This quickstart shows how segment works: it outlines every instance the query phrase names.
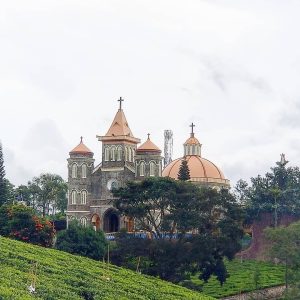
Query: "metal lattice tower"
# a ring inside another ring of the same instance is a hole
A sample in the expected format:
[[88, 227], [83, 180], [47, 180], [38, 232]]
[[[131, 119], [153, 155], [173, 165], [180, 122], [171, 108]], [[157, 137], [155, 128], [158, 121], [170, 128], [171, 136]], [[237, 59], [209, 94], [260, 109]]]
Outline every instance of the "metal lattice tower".
[[173, 134], [172, 130], [165, 130], [164, 133], [164, 166], [166, 166], [172, 161], [173, 149]]

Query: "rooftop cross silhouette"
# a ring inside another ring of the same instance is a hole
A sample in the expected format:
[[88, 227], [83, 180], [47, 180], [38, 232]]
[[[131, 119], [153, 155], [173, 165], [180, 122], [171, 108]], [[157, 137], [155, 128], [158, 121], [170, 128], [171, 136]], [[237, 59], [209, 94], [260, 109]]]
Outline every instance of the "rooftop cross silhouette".
[[194, 134], [194, 130], [195, 124], [192, 122], [193, 123], [189, 126], [192, 128], [192, 132], [190, 133]]
[[122, 103], [124, 100], [124, 98], [123, 100], [121, 96], [119, 100], [116, 101], [120, 102], [120, 105], [119, 110], [123, 109], [122, 108]]

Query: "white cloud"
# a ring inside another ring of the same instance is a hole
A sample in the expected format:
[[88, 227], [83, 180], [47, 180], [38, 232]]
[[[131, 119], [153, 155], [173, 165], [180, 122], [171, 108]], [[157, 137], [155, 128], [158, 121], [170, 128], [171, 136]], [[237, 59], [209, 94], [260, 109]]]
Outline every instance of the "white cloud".
[[218, 164], [227, 176], [234, 181], [241, 177], [247, 178], [268, 170], [283, 150], [293, 166], [300, 163], [297, 142], [297, 124], [299, 96], [298, 81], [300, 70], [300, 45], [297, 38], [299, 23], [298, 13], [300, 6], [298, 1], [262, 1], [256, 0], [243, 2], [236, 0], [220, 1], [149, 1], [93, 0], [83, 1], [59, 0], [33, 1], [12, 0], [2, 3], [0, 14], [0, 100], [1, 104], [0, 137], [7, 152], [6, 167], [9, 179], [17, 185], [44, 171], [57, 172], [65, 177], [67, 152], [78, 143], [79, 137], [83, 135], [87, 144], [94, 151], [98, 162], [100, 157], [100, 145], [95, 136], [106, 132], [117, 109], [116, 99], [122, 95], [126, 100], [124, 106], [128, 121], [134, 134], [144, 140], [149, 131], [155, 143], [163, 147], [163, 129], [174, 129], [174, 156], [182, 156], [182, 144], [188, 136], [190, 121], [196, 123], [196, 133], [203, 145], [203, 155]]

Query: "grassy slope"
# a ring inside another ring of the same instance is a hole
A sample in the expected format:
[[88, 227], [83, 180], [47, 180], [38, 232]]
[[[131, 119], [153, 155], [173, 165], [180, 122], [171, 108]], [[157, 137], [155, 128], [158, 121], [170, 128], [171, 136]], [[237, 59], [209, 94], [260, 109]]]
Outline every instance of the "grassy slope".
[[[213, 298], [186, 289], [152, 277], [140, 275], [134, 272], [113, 266], [108, 270], [102, 263], [85, 258], [68, 254], [60, 251], [38, 247], [4, 238], [0, 238], [0, 299], [20, 299], [24, 300], [29, 299], [65, 299], [69, 300], [84, 299], [80, 294], [85, 291], [94, 295], [94, 299], [175, 299], [191, 299], [208, 300]], [[27, 287], [30, 283], [30, 270], [32, 261], [38, 262], [38, 270], [37, 293], [34, 298], [27, 292]], [[111, 280], [106, 280], [108, 276]]]
[[[261, 288], [282, 285], [284, 282], [284, 267], [280, 265], [276, 265], [269, 263], [265, 262], [251, 261], [245, 261], [241, 262], [237, 259], [230, 262], [226, 262], [227, 269], [230, 276], [224, 285], [220, 286], [219, 282], [215, 278], [211, 278], [207, 284], [204, 284], [203, 290], [204, 294], [210, 295], [214, 297], [219, 298], [226, 296], [237, 294], [241, 292], [250, 291], [255, 290], [254, 275], [257, 269], [259, 270], [260, 276], [258, 283], [258, 287]], [[203, 284], [202, 280], [201, 282], [196, 276], [192, 279], [196, 283]]]

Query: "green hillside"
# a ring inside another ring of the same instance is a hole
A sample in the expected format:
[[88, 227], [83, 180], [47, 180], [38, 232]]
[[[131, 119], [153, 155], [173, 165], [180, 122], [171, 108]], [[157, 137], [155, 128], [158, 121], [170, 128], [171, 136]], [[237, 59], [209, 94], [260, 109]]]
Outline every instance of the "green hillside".
[[[110, 265], [109, 271], [102, 263], [84, 257], [76, 256], [52, 249], [48, 249], [15, 241], [1, 237], [0, 240], [0, 299], [45, 299], [49, 300], [64, 299], [68, 300], [83, 299], [152, 299], [175, 299], [191, 299], [208, 300], [213, 298], [209, 297], [152, 277], [141, 275], [131, 271]], [[30, 295], [27, 289], [31, 281], [30, 276], [30, 272], [32, 261], [38, 262], [38, 266], [37, 293], [33, 296]]]

